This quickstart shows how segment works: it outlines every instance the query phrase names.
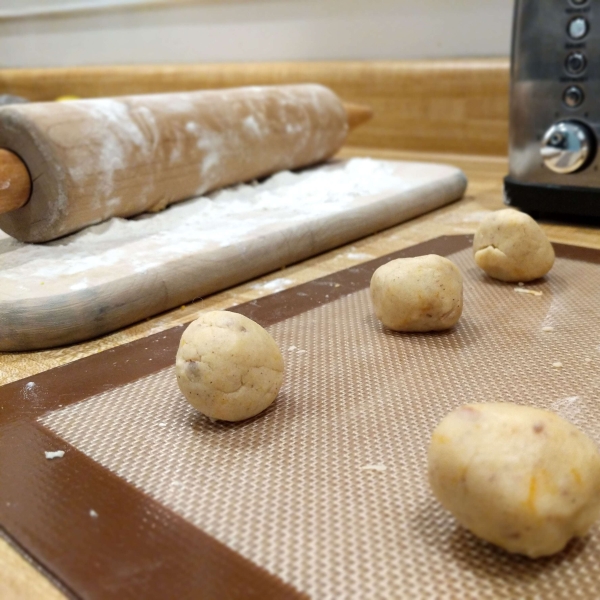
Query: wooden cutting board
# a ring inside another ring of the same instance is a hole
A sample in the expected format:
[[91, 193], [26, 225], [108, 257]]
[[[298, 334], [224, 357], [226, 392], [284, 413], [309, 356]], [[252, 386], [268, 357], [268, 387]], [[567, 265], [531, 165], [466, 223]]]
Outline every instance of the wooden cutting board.
[[114, 219], [63, 239], [41, 245], [23, 244], [7, 237], [0, 239], [0, 351], [20, 351], [58, 346], [92, 338], [158, 313], [394, 225], [461, 198], [467, 183], [463, 172], [451, 166], [422, 163], [357, 159], [334, 162], [296, 174], [282, 173], [262, 183], [227, 190], [210, 199], [200, 198], [173, 206], [163, 212], [131, 220]]

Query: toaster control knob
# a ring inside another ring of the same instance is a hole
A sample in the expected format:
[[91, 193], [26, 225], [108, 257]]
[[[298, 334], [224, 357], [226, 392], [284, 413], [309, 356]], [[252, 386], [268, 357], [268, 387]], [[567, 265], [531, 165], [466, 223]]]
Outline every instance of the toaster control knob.
[[586, 126], [580, 123], [568, 121], [555, 123], [545, 134], [541, 143], [541, 154], [544, 164], [552, 171], [563, 174], [573, 173], [582, 168], [592, 157], [594, 142], [593, 135]]
[[574, 40], [579, 40], [586, 36], [589, 29], [589, 25], [587, 20], [583, 17], [575, 17], [569, 22], [567, 30], [570, 37]]

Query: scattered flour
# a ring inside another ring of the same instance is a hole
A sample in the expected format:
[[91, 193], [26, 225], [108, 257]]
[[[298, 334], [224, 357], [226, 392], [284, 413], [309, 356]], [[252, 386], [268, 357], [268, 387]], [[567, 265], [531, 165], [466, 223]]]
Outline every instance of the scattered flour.
[[33, 401], [37, 400], [37, 395], [36, 384], [30, 380], [25, 386], [22, 394], [24, 399], [29, 401]]
[[81, 280], [74, 284], [70, 286], [70, 290], [75, 291], [85, 289], [89, 287], [89, 283], [88, 278], [85, 277], [81, 279]]
[[279, 278], [274, 280], [262, 283], [253, 284], [251, 287], [252, 289], [269, 291], [270, 292], [275, 292], [280, 291], [284, 289], [293, 283], [293, 281], [289, 279], [285, 278]]
[[107, 209], [114, 210], [120, 206], [121, 199], [113, 195], [115, 173], [124, 167], [131, 152], [137, 152], [148, 158], [156, 148], [160, 137], [153, 114], [146, 107], [141, 107], [136, 110], [139, 123], [132, 117], [132, 109], [123, 101], [108, 98], [89, 101], [80, 101], [69, 104], [71, 111], [81, 112], [83, 116], [93, 118], [97, 123], [101, 123], [101, 143], [77, 146], [78, 160], [72, 162], [69, 172], [74, 181], [80, 184], [84, 183], [90, 175], [89, 164], [99, 164], [104, 175], [97, 183], [97, 197], [111, 198], [106, 203]]
[[245, 127], [252, 132], [257, 135], [261, 135], [261, 130], [259, 125], [256, 119], [252, 114], [244, 119], [244, 127]]
[[576, 425], [580, 420], [581, 412], [582, 414], [581, 400], [579, 396], [573, 396], [562, 399], [556, 401], [551, 405], [550, 409], [555, 412], [560, 416]]
[[531, 295], [536, 296], [542, 296], [544, 292], [535, 290], [522, 288], [523, 287], [516, 287], [515, 289], [514, 287], [514, 292], [518, 292], [518, 293]]
[[65, 452], [63, 450], [60, 450], [56, 451], [45, 451], [45, 455], [46, 459], [51, 460], [57, 458], [61, 458], [64, 456]]
[[115, 218], [67, 237], [41, 245], [25, 244], [8, 237], [0, 239], [0, 276], [26, 289], [34, 283], [54, 281], [58, 278], [67, 278], [71, 290], [82, 290], [101, 279], [113, 280], [115, 265], [123, 270], [125, 275], [129, 272], [145, 272], [166, 262], [203, 250], [229, 246], [266, 229], [327, 216], [355, 203], [362, 197], [374, 195], [393, 188], [396, 193], [411, 186], [394, 175], [395, 164], [366, 158], [357, 158], [347, 161], [296, 173], [287, 171], [281, 172], [260, 183], [240, 185], [174, 205], [159, 213], [142, 215], [132, 219]]
[[351, 260], [366, 260], [374, 258], [374, 256], [370, 254], [366, 253], [358, 252], [349, 252], [344, 256], [347, 258]]

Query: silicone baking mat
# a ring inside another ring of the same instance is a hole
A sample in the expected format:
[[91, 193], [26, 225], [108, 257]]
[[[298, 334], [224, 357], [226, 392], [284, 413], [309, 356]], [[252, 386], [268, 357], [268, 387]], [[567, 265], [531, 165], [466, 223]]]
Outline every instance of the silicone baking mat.
[[[286, 379], [277, 401], [262, 415], [239, 424], [213, 423], [192, 410], [178, 390], [173, 368], [181, 327], [0, 388], [0, 520], [7, 536], [76, 596], [86, 598], [460, 598], [597, 598], [600, 585], [600, 526], [555, 557], [535, 560], [509, 555], [471, 536], [437, 504], [427, 485], [426, 452], [431, 430], [446, 413], [465, 402], [507, 401], [550, 408], [566, 417], [600, 443], [600, 309], [600, 251], [556, 245], [558, 259], [548, 278], [521, 287], [489, 280], [473, 263], [469, 236], [438, 239], [234, 308], [268, 327], [285, 355]], [[367, 286], [375, 268], [393, 258], [431, 253], [448, 255], [465, 276], [465, 309], [459, 325], [449, 332], [404, 335], [383, 329], [373, 315]], [[44, 451], [65, 450], [65, 457], [47, 460]]]

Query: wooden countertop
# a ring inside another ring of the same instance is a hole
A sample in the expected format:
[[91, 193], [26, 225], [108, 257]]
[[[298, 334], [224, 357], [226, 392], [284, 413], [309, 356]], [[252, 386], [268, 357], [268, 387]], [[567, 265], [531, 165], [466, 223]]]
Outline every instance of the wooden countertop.
[[[222, 309], [268, 294], [268, 289], [263, 284], [279, 279], [282, 287], [289, 287], [441, 235], [472, 233], [486, 212], [502, 208], [502, 179], [507, 171], [507, 160], [502, 157], [406, 152], [348, 147], [341, 152], [342, 157], [364, 156], [402, 160], [415, 160], [450, 163], [463, 169], [469, 180], [467, 192], [462, 200], [428, 214], [353, 243], [339, 248], [189, 305], [184, 306], [102, 338], [60, 349], [25, 353], [0, 353], [0, 385], [17, 380], [192, 320], [202, 311], [209, 309]], [[3, 600], [38, 598], [49, 600], [64, 598], [63, 594], [5, 542], [0, 539], [0, 596]], [[595, 228], [543, 223], [542, 226], [552, 241], [600, 248], [600, 231]]]

